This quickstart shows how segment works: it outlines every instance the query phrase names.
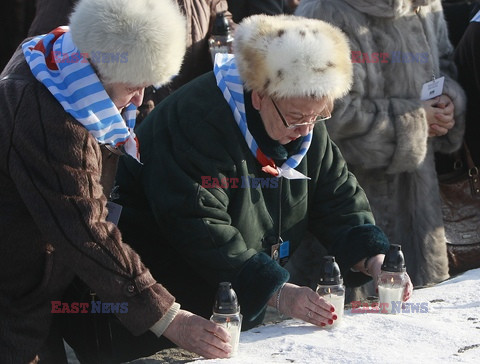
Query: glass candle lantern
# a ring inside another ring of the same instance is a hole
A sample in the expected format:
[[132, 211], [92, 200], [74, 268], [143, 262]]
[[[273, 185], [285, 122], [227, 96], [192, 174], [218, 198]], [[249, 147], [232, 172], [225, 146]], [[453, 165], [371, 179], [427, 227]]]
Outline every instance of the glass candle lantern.
[[385, 257], [382, 266], [381, 271], [378, 277], [378, 288], [380, 312], [385, 313], [400, 313], [402, 304], [404, 291], [407, 280], [406, 275], [406, 271], [403, 253], [401, 250], [401, 246], [396, 244], [391, 244], [390, 248]]
[[230, 344], [232, 347], [232, 351], [230, 356], [234, 356], [237, 354], [238, 350], [240, 334], [241, 329], [242, 317], [236, 294], [232, 288], [230, 282], [221, 282], [218, 288], [213, 309], [213, 313], [210, 320], [224, 327], [229, 332], [231, 337]]
[[228, 22], [228, 20], [225, 16], [225, 12], [221, 12], [216, 14], [215, 20], [213, 26], [211, 34], [208, 41], [210, 53], [212, 58], [212, 62], [215, 62], [215, 57], [217, 53], [233, 53], [233, 33], [231, 28]]
[[343, 279], [338, 265], [335, 260], [335, 257], [331, 256], [326, 256], [322, 258], [321, 267], [321, 276], [320, 276], [316, 291], [320, 296], [335, 307], [335, 314], [337, 315], [337, 319], [333, 321], [333, 324], [325, 326], [325, 328], [331, 328], [340, 324], [343, 318], [345, 298], [345, 288], [343, 284]]

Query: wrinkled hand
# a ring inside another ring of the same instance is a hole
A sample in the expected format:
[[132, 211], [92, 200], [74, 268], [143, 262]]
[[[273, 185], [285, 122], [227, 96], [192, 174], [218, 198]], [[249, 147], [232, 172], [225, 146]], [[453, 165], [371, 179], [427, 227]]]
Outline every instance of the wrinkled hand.
[[367, 268], [369, 273], [372, 277], [376, 288], [378, 277], [381, 271], [381, 267], [385, 258], [385, 254], [378, 254], [376, 255], [371, 257], [368, 261], [368, 263]]
[[[334, 306], [328, 303], [309, 287], [301, 287], [290, 283], [286, 283], [281, 292], [279, 309], [282, 314], [302, 320], [318, 326], [324, 326], [333, 324], [333, 321], [337, 319]], [[274, 294], [272, 298], [276, 298], [276, 294]]]
[[227, 358], [233, 348], [229, 345], [230, 335], [224, 328], [214, 323], [199, 316], [184, 310], [180, 310], [177, 314], [174, 319], [163, 333], [164, 336], [177, 345], [182, 348], [200, 355], [208, 359], [219, 358]]
[[423, 101], [423, 106], [425, 110], [426, 114], [427, 121], [429, 128], [428, 132], [430, 137], [438, 136], [442, 136], [448, 133], [449, 130], [455, 125], [454, 114], [454, 105], [452, 101], [449, 96], [442, 94], [442, 95], [430, 100]]
[[405, 287], [403, 297], [403, 301], [407, 301], [411, 297], [413, 290], [413, 285], [410, 278], [406, 272], [407, 282]]

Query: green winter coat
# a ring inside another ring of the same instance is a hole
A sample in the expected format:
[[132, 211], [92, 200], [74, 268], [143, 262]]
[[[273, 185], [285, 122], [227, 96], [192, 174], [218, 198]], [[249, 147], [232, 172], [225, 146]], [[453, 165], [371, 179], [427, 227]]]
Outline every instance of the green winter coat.
[[[269, 298], [288, 278], [288, 272], [270, 257], [271, 246], [278, 232], [279, 180], [263, 172], [260, 165], [249, 149], [233, 117], [232, 112], [216, 85], [214, 74], [210, 72], [192, 81], [159, 104], [137, 130], [143, 166], [125, 157], [120, 164], [117, 176], [120, 196], [119, 202], [124, 206], [122, 232], [127, 235], [135, 233], [136, 241], [146, 240], [145, 244], [158, 245], [158, 249], [149, 247], [149, 253], [157, 256], [150, 261], [185, 260], [196, 275], [215, 287], [222, 281], [230, 281], [237, 294], [244, 317], [244, 329], [258, 322]], [[317, 237], [337, 259], [347, 283], [360, 284], [368, 280], [367, 276], [349, 270], [356, 263], [366, 257], [386, 252], [389, 243], [381, 230], [376, 227], [365, 194], [347, 167], [338, 149], [329, 138], [324, 125], [315, 126], [311, 148], [296, 169], [312, 180], [283, 180], [281, 192], [281, 237], [290, 242], [290, 255], [298, 247], [307, 230]], [[259, 117], [259, 113], [252, 108], [247, 111], [247, 120]], [[196, 298], [213, 303], [213, 296]], [[244, 188], [247, 177], [251, 183], [249, 188]], [[143, 234], [145, 239], [137, 239]], [[163, 277], [155, 277], [163, 282]]]

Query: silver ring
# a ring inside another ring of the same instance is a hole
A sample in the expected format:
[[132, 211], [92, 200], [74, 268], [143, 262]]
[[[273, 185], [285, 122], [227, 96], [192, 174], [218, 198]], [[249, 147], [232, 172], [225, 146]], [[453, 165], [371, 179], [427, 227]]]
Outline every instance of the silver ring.
[[307, 316], [308, 318], [312, 318], [312, 311], [309, 310], [307, 314]]

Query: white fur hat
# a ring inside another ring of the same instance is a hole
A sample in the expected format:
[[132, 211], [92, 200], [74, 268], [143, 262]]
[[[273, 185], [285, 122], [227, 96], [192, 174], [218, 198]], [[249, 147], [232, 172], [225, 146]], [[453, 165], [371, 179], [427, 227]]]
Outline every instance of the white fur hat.
[[337, 28], [323, 21], [290, 15], [279, 15], [275, 16], [261, 15], [254, 15], [243, 20], [235, 29], [234, 51], [240, 76], [244, 82], [247, 89], [256, 91], [260, 93], [280, 98], [305, 96], [319, 98], [327, 96], [334, 99], [345, 95], [351, 87], [353, 74], [349, 44], [346, 36]]
[[120, 82], [135, 86], [144, 85], [159, 85], [168, 82], [180, 69], [186, 49], [186, 22], [176, 3], [172, 0], [80, 0], [76, 6], [71, 16], [69, 25], [73, 40], [81, 53], [88, 53], [91, 62], [97, 69], [105, 83]]

